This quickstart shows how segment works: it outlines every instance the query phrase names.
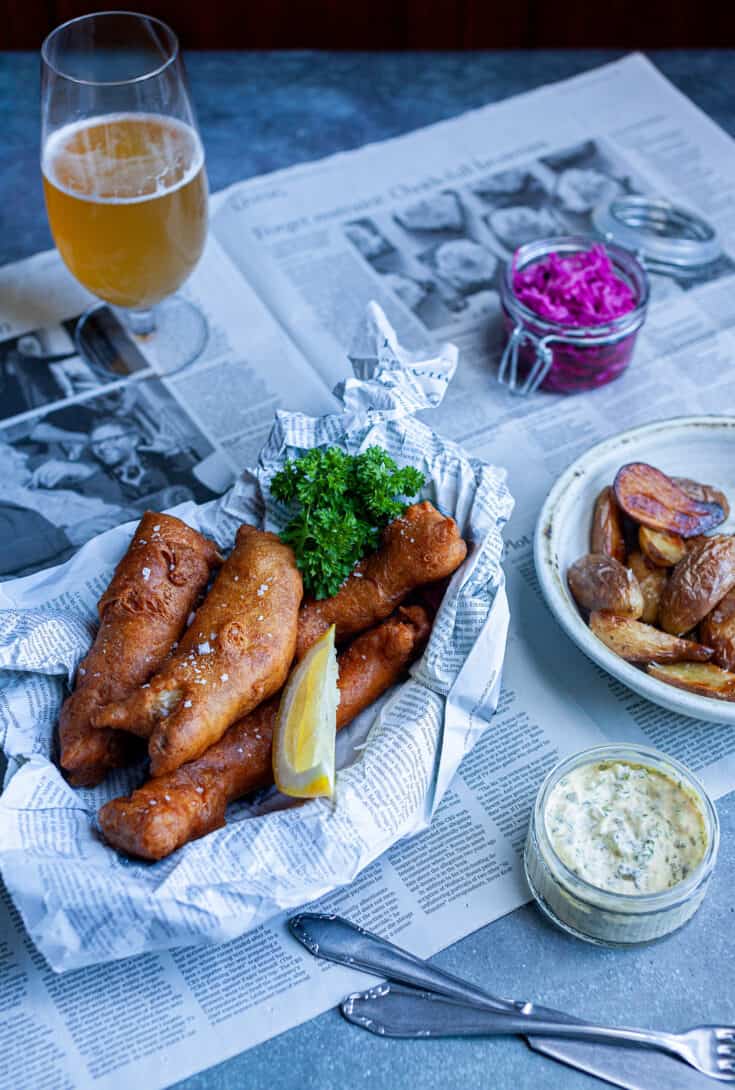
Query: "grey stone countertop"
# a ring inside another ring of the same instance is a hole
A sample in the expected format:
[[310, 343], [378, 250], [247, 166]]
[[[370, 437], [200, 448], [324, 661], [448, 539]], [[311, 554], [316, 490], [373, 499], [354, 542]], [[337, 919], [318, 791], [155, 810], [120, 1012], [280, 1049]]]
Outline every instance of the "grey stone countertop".
[[[495, 52], [459, 54], [214, 53], [188, 54], [187, 63], [214, 190], [240, 179], [396, 135], [573, 74], [620, 56], [617, 51]], [[504, 995], [527, 998], [606, 1021], [673, 1029], [716, 1020], [735, 1023], [735, 962], [732, 932], [735, 927], [735, 795], [718, 802], [723, 834], [720, 861], [703, 908], [685, 929], [657, 945], [626, 951], [601, 950], [572, 939], [554, 929], [529, 905], [464, 939], [436, 957], [436, 963]], [[384, 1041], [350, 1026], [334, 1010], [178, 1085], [176, 1090], [322, 1090], [412, 1087], [422, 1090], [584, 1090], [604, 1084], [531, 1052], [520, 1040]], [[0, 169], [0, 262], [17, 259], [50, 245], [38, 167], [38, 58], [33, 54], [0, 54], [0, 131], [4, 131], [6, 151]], [[734, 52], [714, 51], [652, 53], [651, 57], [669, 79], [731, 134], [735, 136]]]

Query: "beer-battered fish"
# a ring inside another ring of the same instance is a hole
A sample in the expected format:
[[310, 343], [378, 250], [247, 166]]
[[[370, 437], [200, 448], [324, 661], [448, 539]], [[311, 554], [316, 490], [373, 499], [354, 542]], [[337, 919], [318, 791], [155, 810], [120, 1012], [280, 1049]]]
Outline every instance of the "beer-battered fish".
[[210, 578], [211, 571], [221, 559], [214, 544], [174, 516], [147, 511], [143, 516], [131, 542], [98, 606], [100, 625], [94, 644], [78, 668], [74, 691], [62, 706], [59, 723], [60, 763], [71, 785], [92, 786], [100, 782], [110, 768], [120, 766], [132, 757], [133, 740], [113, 731], [95, 729], [90, 722], [94, 712], [107, 702], [122, 700], [156, 671], [185, 627], [187, 617]]
[[[179, 847], [224, 825], [227, 803], [273, 783], [272, 740], [280, 693], [231, 726], [222, 738], [197, 760], [184, 765], [174, 772], [148, 782], [129, 797], [113, 799], [99, 811], [100, 826], [109, 843], [121, 851], [150, 860], [162, 859]], [[393, 617], [357, 638], [338, 655], [340, 700], [337, 710], [337, 730], [341, 729], [398, 680], [423, 649], [432, 626], [427, 611], [418, 605], [399, 609]]]
[[162, 776], [201, 755], [208, 747], [219, 740], [230, 725], [282, 687], [294, 656], [298, 613], [303, 591], [292, 550], [275, 535], [243, 524], [238, 531], [235, 546], [175, 652], [148, 684], [134, 692], [127, 699], [109, 704], [94, 716], [94, 726], [119, 728], [148, 737], [152, 776]]
[[300, 611], [296, 655], [300, 659], [310, 647], [333, 623], [336, 627], [336, 640], [340, 642], [386, 618], [415, 588], [451, 575], [466, 558], [467, 547], [453, 518], [443, 516], [429, 501], [409, 506], [404, 514], [390, 523], [383, 532], [381, 544], [377, 551], [362, 560], [334, 597], [320, 600], [306, 599]]

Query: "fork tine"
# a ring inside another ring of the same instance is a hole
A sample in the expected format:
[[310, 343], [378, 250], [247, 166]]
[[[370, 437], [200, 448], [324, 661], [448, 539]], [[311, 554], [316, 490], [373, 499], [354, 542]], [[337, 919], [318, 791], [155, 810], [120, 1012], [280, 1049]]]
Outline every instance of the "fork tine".
[[717, 1054], [724, 1057], [731, 1057], [735, 1058], [735, 1046], [728, 1044], [719, 1044], [716, 1048]]
[[714, 1030], [715, 1037], [720, 1040], [735, 1040], [735, 1027], [719, 1027]]

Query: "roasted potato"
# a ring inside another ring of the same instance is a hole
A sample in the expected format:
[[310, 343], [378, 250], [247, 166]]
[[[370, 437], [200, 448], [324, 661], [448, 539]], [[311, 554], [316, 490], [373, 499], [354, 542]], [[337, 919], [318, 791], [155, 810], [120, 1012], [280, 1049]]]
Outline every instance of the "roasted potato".
[[735, 537], [719, 535], [707, 539], [676, 565], [662, 594], [659, 610], [659, 622], [664, 631], [677, 635], [690, 631], [722, 600], [735, 585]]
[[704, 619], [700, 625], [700, 637], [710, 646], [714, 649], [713, 662], [727, 670], [735, 670], [735, 588], [724, 597]]
[[698, 663], [686, 662], [673, 665], [650, 664], [647, 668], [649, 675], [671, 685], [703, 696], [726, 701], [735, 701], [735, 674], [710, 663]]
[[580, 607], [591, 611], [604, 610], [637, 619], [643, 613], [644, 603], [641, 589], [632, 571], [613, 558], [602, 554], [586, 554], [569, 567], [567, 575], [570, 591]]
[[627, 551], [621, 523], [620, 512], [612, 488], [608, 486], [601, 491], [595, 503], [591, 531], [591, 554], [604, 554], [624, 563]]
[[610, 649], [628, 662], [639, 664], [654, 663], [675, 663], [684, 661], [705, 662], [713, 657], [712, 649], [690, 640], [681, 639], [662, 632], [652, 626], [628, 617], [621, 617], [605, 612], [592, 612], [589, 622], [590, 629]]
[[698, 535], [691, 538], [685, 539], [685, 545], [688, 553], [692, 552], [711, 538], [707, 535]]
[[687, 554], [687, 544], [681, 536], [665, 531], [656, 531], [642, 525], [639, 530], [638, 539], [641, 550], [652, 563], [660, 567], [673, 567]]
[[697, 501], [661, 471], [645, 463], [629, 463], [618, 470], [613, 487], [616, 499], [621, 509], [638, 523], [653, 530], [666, 531], [688, 538], [712, 529], [724, 521], [725, 515], [720, 503]]
[[730, 512], [730, 506], [726, 496], [723, 492], [713, 486], [701, 483], [688, 478], [675, 477], [671, 479], [692, 498], [701, 502], [713, 502], [722, 507], [725, 521], [729, 516]]
[[628, 556], [628, 565], [637, 579], [643, 596], [644, 606], [640, 620], [647, 624], [657, 624], [661, 596], [668, 580], [668, 570], [657, 566], [639, 551], [635, 551]]

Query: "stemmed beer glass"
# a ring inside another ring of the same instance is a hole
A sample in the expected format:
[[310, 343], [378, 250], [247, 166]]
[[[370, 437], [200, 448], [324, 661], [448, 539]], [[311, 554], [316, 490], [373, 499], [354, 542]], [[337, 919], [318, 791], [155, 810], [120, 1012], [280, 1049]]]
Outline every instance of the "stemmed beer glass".
[[[83, 16], [61, 25], [48, 36], [42, 45], [42, 174], [48, 218], [53, 237], [67, 268], [86, 289], [116, 310], [126, 327], [149, 347], [160, 370], [170, 373], [199, 356], [207, 338], [206, 320], [197, 308], [174, 293], [197, 265], [206, 239], [208, 187], [202, 145], [188, 93], [176, 35], [164, 22], [138, 13], [114, 11]], [[84, 343], [84, 323], [90, 320], [94, 307], [80, 321], [76, 340]]]

